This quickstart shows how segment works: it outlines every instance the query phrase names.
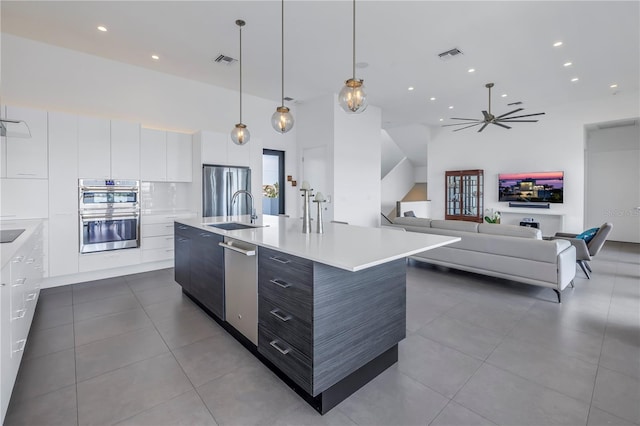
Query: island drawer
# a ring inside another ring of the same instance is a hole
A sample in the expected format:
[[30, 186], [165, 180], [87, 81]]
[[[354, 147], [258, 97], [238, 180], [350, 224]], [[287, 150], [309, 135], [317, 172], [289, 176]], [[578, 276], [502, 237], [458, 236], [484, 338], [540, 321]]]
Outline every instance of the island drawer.
[[259, 268], [269, 274], [276, 276], [276, 278], [288, 279], [292, 281], [296, 281], [311, 288], [311, 284], [313, 277], [313, 263], [312, 261], [266, 248], [261, 247], [259, 251]]
[[265, 271], [259, 269], [258, 288], [258, 293], [261, 298], [264, 297], [277, 303], [279, 307], [294, 315], [306, 323], [311, 324], [313, 312], [312, 295], [310, 286], [300, 284], [300, 282], [289, 278], [283, 279], [281, 275], [266, 274]]
[[312, 329], [311, 324], [302, 320], [289, 310], [270, 300], [264, 297], [259, 297], [258, 318], [259, 323], [270, 330], [274, 333], [288, 342], [305, 355], [309, 357], [312, 357]]
[[312, 369], [310, 359], [302, 354], [298, 350], [283, 339], [274, 334], [264, 326], [259, 325], [258, 332], [258, 351], [297, 384], [310, 394], [312, 393]]

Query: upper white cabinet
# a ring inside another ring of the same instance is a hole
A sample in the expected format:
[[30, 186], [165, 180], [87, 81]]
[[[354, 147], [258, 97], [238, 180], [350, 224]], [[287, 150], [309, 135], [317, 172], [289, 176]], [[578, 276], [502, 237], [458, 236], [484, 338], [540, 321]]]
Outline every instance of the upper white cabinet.
[[78, 162], [79, 178], [109, 179], [111, 171], [110, 168], [110, 121], [105, 119], [80, 116], [78, 122]]
[[140, 173], [140, 125], [136, 123], [80, 116], [78, 123], [78, 168], [80, 178], [129, 179], [139, 179]]
[[157, 130], [142, 128], [141, 133], [140, 158], [141, 180], [148, 181], [166, 181], [167, 163], [166, 140], [166, 132]]
[[1, 114], [6, 118], [11, 119], [22, 120], [26, 122], [31, 132], [31, 138], [6, 137], [5, 144], [2, 149], [6, 149], [6, 155], [3, 155], [2, 163], [7, 169], [2, 171], [2, 177], [13, 178], [39, 178], [46, 179], [48, 176], [47, 160], [48, 152], [47, 142], [48, 138], [47, 115], [46, 111], [8, 106], [6, 106], [6, 114]]
[[141, 171], [141, 180], [150, 181], [191, 182], [192, 178], [192, 142], [191, 135], [187, 134], [172, 132], [168, 132], [142, 128], [141, 133], [140, 165]]
[[138, 180], [140, 177], [140, 137], [141, 127], [139, 123], [111, 120], [111, 178], [116, 179], [133, 179]]

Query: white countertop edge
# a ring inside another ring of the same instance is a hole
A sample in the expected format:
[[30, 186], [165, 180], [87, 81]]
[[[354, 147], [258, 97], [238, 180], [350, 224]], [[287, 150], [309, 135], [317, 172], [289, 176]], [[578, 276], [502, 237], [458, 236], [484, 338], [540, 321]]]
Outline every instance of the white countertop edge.
[[40, 225], [46, 221], [45, 219], [8, 219], [0, 221], [0, 229], [6, 230], [15, 229], [24, 229], [25, 231], [16, 238], [13, 242], [0, 244], [0, 253], [1, 269], [8, 265], [18, 251], [37, 229]]

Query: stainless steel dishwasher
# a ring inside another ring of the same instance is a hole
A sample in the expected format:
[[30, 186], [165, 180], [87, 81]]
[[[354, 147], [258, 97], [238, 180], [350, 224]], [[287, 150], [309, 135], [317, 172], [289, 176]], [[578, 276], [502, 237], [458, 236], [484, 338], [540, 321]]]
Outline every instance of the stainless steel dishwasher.
[[225, 237], [223, 242], [218, 243], [225, 249], [224, 261], [225, 265], [225, 309], [227, 322], [257, 346], [258, 342], [258, 314], [257, 281], [257, 246], [231, 238]]

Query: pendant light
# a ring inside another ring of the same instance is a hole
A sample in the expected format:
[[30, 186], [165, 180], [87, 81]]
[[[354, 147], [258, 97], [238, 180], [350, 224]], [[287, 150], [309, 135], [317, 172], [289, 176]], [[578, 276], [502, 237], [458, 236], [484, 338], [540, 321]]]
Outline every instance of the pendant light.
[[235, 23], [239, 26], [240, 40], [239, 70], [240, 80], [240, 122], [236, 124], [234, 128], [231, 132], [231, 138], [234, 143], [238, 145], [244, 145], [248, 143], [250, 139], [250, 133], [246, 125], [242, 123], [242, 28], [247, 23], [243, 20], [236, 20]]
[[362, 79], [356, 79], [355, 73], [356, 65], [356, 52], [355, 48], [356, 28], [356, 13], [355, 0], [353, 0], [353, 77], [345, 81], [345, 85], [339, 93], [338, 100], [341, 107], [348, 113], [362, 113], [367, 107], [367, 97]]
[[289, 108], [284, 105], [284, 0], [281, 0], [281, 59], [281, 106], [277, 107], [276, 111], [271, 118], [271, 124], [276, 131], [280, 133], [286, 133], [294, 126], [294, 120]]

